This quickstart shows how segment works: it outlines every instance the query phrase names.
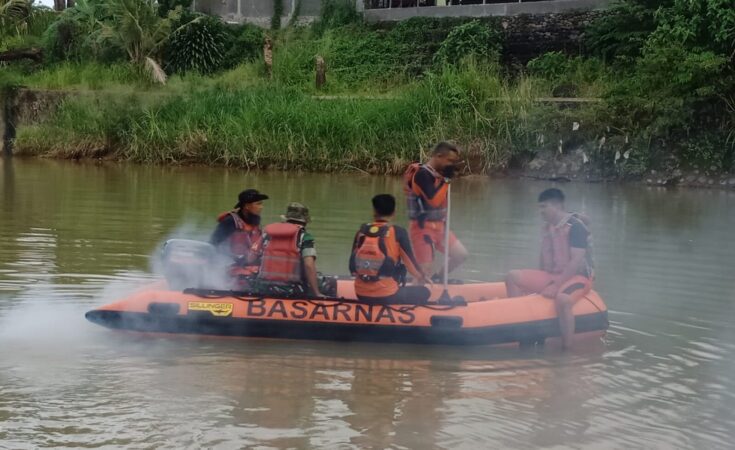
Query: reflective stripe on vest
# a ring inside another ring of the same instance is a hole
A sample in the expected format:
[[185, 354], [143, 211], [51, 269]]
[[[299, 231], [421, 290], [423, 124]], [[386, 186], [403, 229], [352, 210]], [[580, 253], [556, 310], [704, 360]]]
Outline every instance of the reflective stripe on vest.
[[564, 269], [571, 259], [571, 247], [569, 238], [572, 225], [571, 221], [575, 221], [583, 226], [588, 232], [588, 246], [586, 250], [586, 255], [583, 267], [578, 269], [579, 274], [591, 277], [593, 268], [590, 246], [591, 234], [588, 227], [578, 214], [574, 213], [568, 213], [555, 225], [547, 224], [543, 226], [542, 231], [541, 258], [541, 269], [553, 274], [560, 274]]
[[441, 206], [437, 208], [430, 205], [425, 199], [424, 194], [414, 180], [416, 175], [421, 168], [428, 170], [435, 177], [434, 184], [435, 188], [439, 188], [443, 182], [443, 177], [436, 172], [432, 167], [427, 164], [419, 165], [417, 162], [409, 166], [404, 176], [404, 193], [406, 194], [408, 215], [410, 220], [444, 221], [446, 218], [446, 208], [447, 202], [446, 197], [443, 201]]
[[258, 278], [266, 281], [296, 283], [302, 281], [302, 258], [298, 240], [303, 227], [299, 225], [285, 222], [272, 224], [265, 227], [264, 232], [267, 237], [264, 246], [263, 254]]

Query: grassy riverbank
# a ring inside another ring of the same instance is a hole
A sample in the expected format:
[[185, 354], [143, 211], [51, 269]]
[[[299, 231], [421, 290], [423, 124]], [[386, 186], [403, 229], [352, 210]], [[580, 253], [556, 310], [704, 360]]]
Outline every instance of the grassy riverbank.
[[[670, 26], [684, 13], [673, 11], [667, 21], [645, 17], [644, 30], [605, 30], [632, 13], [628, 2], [594, 24], [587, 39], [589, 46], [579, 57], [550, 52], [519, 68], [500, 65], [503, 37], [496, 19], [482, 21], [414, 19], [386, 29], [363, 24], [348, 10], [326, 11], [323, 20], [311, 27], [286, 29], [270, 33], [275, 42], [272, 77], [267, 77], [261, 51], [264, 32], [249, 27], [231, 28], [212, 22], [202, 32], [240, 42], [235, 48], [250, 49], [235, 57], [225, 45], [215, 53], [220, 59], [195, 59], [197, 69], [177, 70], [194, 64], [163, 53], [158, 58], [171, 75], [164, 87], [153, 82], [145, 66], [83, 48], [56, 55], [55, 61], [39, 66], [16, 66], [0, 75], [0, 83], [71, 92], [54, 113], [39, 122], [19, 126], [15, 144], [17, 153], [61, 157], [108, 157], [145, 162], [218, 164], [254, 168], [273, 168], [324, 171], [358, 170], [395, 174], [438, 140], [451, 138], [467, 149], [472, 173], [526, 167], [530, 161], [569, 159], [568, 170], [592, 172], [601, 177], [638, 176], [649, 170], [703, 167], [718, 173], [732, 170], [735, 135], [735, 74], [732, 57], [727, 58], [730, 16], [718, 19], [723, 23], [718, 49], [703, 47], [700, 42], [665, 41], [662, 29]], [[318, 90], [314, 83], [314, 55], [321, 55], [327, 63], [327, 83]], [[590, 101], [549, 101], [553, 97], [571, 97]], [[705, 39], [708, 32], [699, 30], [696, 39]], [[179, 37], [177, 47], [189, 45]], [[203, 54], [210, 50], [193, 48]]]
[[540, 146], [540, 135], [552, 143], [558, 141], [549, 121], [568, 122], [569, 128], [585, 114], [594, 114], [594, 105], [568, 111], [535, 102], [535, 98], [548, 95], [548, 87], [538, 80], [524, 79], [511, 84], [500, 77], [495, 67], [478, 66], [470, 63], [459, 69], [448, 68], [421, 81], [388, 91], [385, 98], [333, 97], [323, 99], [295, 87], [276, 82], [256, 81], [245, 88], [230, 83], [245, 67], [205, 82], [183, 79], [174, 81], [170, 87], [149, 92], [84, 92], [69, 98], [48, 121], [19, 128], [16, 144], [17, 153], [73, 157], [112, 156], [144, 162], [199, 162], [257, 168], [301, 169], [322, 171], [355, 170], [396, 173], [433, 143], [448, 136], [462, 143], [470, 152], [474, 171], [505, 167], [514, 156]]

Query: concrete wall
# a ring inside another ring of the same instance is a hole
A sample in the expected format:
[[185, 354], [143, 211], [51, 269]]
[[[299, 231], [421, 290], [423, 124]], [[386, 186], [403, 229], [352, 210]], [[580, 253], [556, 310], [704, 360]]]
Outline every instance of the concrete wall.
[[[399, 21], [419, 16], [430, 17], [468, 17], [511, 16], [524, 14], [537, 15], [578, 11], [592, 11], [606, 9], [613, 0], [556, 0], [485, 4], [375, 9], [364, 9], [365, 0], [356, 0], [357, 10], [363, 12], [366, 20], [373, 22], [384, 22]], [[193, 7], [196, 11], [219, 16], [227, 21], [240, 23], [248, 22], [265, 27], [269, 27], [274, 8], [274, 0], [193, 0]], [[319, 16], [321, 8], [321, 0], [301, 0], [298, 22], [303, 23], [311, 22]], [[297, 0], [283, 0], [284, 13], [280, 22], [285, 25], [292, 17]]]
[[[274, 0], [193, 0], [193, 7], [195, 11], [222, 17], [225, 21], [240, 23], [247, 22], [268, 28], [274, 11]], [[313, 20], [319, 15], [321, 8], [321, 0], [301, 0], [298, 22], [309, 22]], [[283, 0], [283, 14], [281, 21], [282, 25], [287, 24], [293, 15], [297, 0]]]
[[578, 54], [582, 46], [582, 40], [583, 32], [591, 22], [605, 14], [601, 9], [591, 11], [573, 11], [561, 13], [537, 14], [524, 14], [500, 17], [492, 19], [498, 21], [504, 36], [502, 55], [504, 63], [514, 65], [518, 64], [524, 65], [531, 59], [544, 53], [552, 51], [560, 51], [571, 54]]
[[382, 22], [399, 21], [419, 16], [426, 17], [476, 17], [499, 16], [511, 16], [523, 14], [537, 15], [555, 13], [561, 13], [575, 11], [588, 11], [606, 9], [612, 0], [554, 0], [550, 1], [537, 1], [521, 3], [510, 3], [475, 5], [462, 5], [379, 9], [364, 9], [364, 16], [367, 21], [376, 22]]

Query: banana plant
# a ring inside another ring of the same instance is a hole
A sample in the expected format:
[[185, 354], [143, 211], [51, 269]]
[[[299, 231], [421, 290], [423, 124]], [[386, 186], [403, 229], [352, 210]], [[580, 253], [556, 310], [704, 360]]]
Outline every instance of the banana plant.
[[158, 15], [155, 2], [145, 0], [110, 0], [106, 5], [111, 19], [102, 23], [101, 37], [115, 43], [126, 52], [131, 62], [148, 70], [153, 79], [161, 83], [165, 82], [165, 72], [161, 69], [160, 54], [164, 45], [172, 35], [198, 19], [178, 26], [182, 12], [181, 6], [171, 11], [163, 18]]
[[0, 35], [20, 34], [25, 28], [32, 13], [32, 2], [29, 0], [0, 0]]

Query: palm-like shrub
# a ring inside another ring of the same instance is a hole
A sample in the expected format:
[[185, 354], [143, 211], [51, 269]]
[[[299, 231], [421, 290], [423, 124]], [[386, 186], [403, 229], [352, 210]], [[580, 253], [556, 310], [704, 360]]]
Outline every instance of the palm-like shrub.
[[200, 16], [188, 22], [188, 26], [175, 30], [166, 46], [165, 57], [165, 68], [170, 73], [182, 73], [190, 71], [195, 71], [202, 74], [210, 74], [222, 68], [224, 60], [228, 38], [224, 25], [219, 19], [209, 16]]

